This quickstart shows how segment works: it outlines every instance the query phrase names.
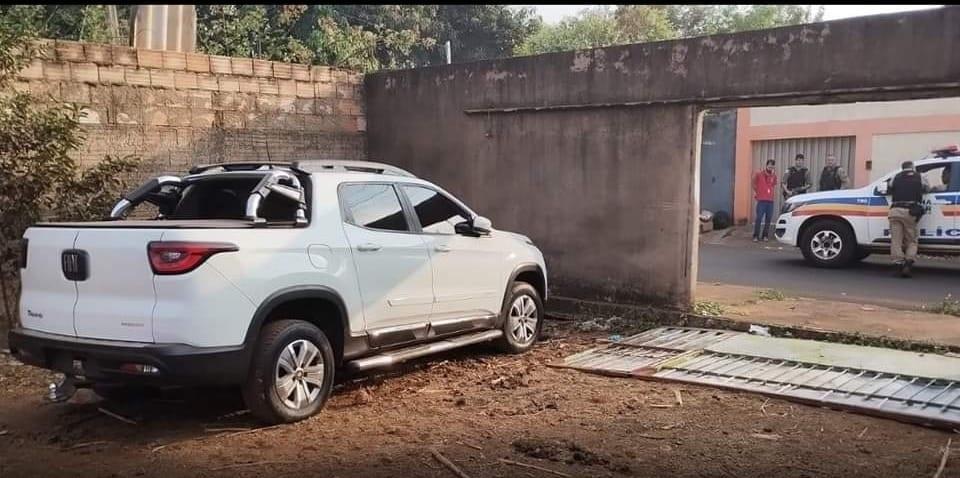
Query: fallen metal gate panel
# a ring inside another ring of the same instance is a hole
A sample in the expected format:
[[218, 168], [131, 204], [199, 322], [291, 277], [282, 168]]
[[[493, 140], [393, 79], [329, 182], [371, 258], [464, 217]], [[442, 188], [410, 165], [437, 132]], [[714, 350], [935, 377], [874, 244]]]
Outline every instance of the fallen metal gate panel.
[[631, 346], [613, 345], [599, 349], [591, 349], [569, 357], [559, 367], [571, 368], [591, 372], [611, 375], [632, 376], [636, 370], [652, 366], [661, 363], [665, 360], [679, 356], [684, 352]]
[[924, 377], [877, 372], [861, 369], [834, 367], [799, 362], [765, 359], [742, 355], [705, 352], [686, 360], [665, 365], [652, 373], [634, 373], [639, 377], [715, 386], [731, 389], [754, 392], [786, 399], [829, 406], [942, 427], [954, 427], [960, 424], [960, 390], [956, 382]]
[[726, 339], [739, 335], [739, 332], [711, 329], [668, 327], [663, 327], [650, 330], [627, 338], [616, 343], [635, 346], [687, 351], [706, 348]]
[[[603, 374], [704, 385], [757, 393], [812, 404], [837, 408], [929, 425], [952, 428], [960, 425], [960, 382], [946, 379], [844, 366], [836, 366], [792, 360], [713, 351], [708, 348], [743, 333], [702, 329], [668, 327], [654, 329], [611, 344], [585, 351], [566, 358], [563, 362], [554, 366]], [[776, 344], [777, 338], [768, 338]]]

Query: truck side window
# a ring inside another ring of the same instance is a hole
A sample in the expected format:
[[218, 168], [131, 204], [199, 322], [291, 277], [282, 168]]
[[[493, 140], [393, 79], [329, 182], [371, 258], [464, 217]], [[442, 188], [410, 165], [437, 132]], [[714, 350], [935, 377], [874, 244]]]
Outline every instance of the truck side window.
[[348, 184], [341, 187], [340, 194], [340, 199], [347, 216], [347, 222], [362, 227], [390, 231], [410, 231], [397, 193], [393, 186], [385, 184]]
[[930, 193], [936, 193], [948, 191], [950, 190], [950, 182], [951, 168], [947, 165], [942, 164], [940, 165], [933, 166], [926, 169], [918, 168], [918, 170], [923, 176], [930, 188]]
[[437, 234], [455, 234], [455, 225], [469, 220], [469, 214], [452, 201], [438, 192], [428, 188], [417, 186], [410, 186], [404, 185], [403, 189], [413, 206], [423, 232]]

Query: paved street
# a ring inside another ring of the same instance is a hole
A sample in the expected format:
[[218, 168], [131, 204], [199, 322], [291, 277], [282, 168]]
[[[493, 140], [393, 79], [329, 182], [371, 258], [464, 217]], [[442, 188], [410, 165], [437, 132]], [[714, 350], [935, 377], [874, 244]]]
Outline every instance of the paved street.
[[918, 261], [913, 279], [901, 279], [893, 276], [887, 255], [874, 255], [854, 267], [835, 270], [814, 268], [806, 263], [798, 249], [773, 242], [756, 244], [734, 238], [721, 244], [700, 243], [699, 281], [709, 283], [718, 282], [722, 283], [776, 289], [785, 293], [809, 297], [859, 301], [892, 306], [919, 306], [940, 302], [949, 293], [955, 298], [960, 298], [960, 261], [929, 259]]

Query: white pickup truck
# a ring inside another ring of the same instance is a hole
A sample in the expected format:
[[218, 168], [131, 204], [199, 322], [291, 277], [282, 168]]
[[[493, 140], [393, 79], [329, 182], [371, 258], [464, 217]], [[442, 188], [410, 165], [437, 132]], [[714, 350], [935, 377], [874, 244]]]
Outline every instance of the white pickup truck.
[[[889, 254], [891, 237], [888, 216], [889, 209], [888, 184], [900, 170], [890, 172], [863, 188], [801, 194], [788, 199], [776, 225], [775, 236], [782, 243], [799, 247], [806, 260], [815, 266], [831, 268], [845, 267], [874, 253]], [[924, 195], [923, 202], [926, 212], [919, 222], [919, 252], [929, 254], [960, 254], [960, 148], [953, 146], [932, 151], [932, 157], [914, 161], [916, 169], [931, 187], [931, 191]]]
[[[547, 290], [546, 268], [542, 254], [526, 236], [493, 229], [489, 221], [440, 188], [396, 167], [370, 162], [314, 161], [298, 163], [235, 163], [195, 167], [187, 176], [154, 178], [119, 202], [106, 222], [36, 224], [25, 232], [20, 307], [21, 326], [8, 334], [12, 354], [26, 363], [64, 373], [79, 384], [204, 385], [241, 385], [246, 404], [259, 419], [274, 423], [302, 420], [322, 409], [338, 371], [363, 371], [470, 344], [493, 341], [509, 353], [528, 351], [540, 333]], [[159, 209], [154, 220], [126, 220], [129, 210], [146, 201]]]

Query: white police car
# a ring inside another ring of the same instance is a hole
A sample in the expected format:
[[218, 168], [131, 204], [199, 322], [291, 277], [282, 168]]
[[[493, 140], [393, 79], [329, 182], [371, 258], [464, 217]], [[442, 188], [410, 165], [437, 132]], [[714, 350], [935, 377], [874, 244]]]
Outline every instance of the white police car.
[[[890, 235], [888, 216], [890, 198], [886, 193], [889, 182], [900, 170], [894, 170], [864, 188], [810, 193], [795, 196], [787, 200], [784, 211], [777, 220], [775, 235], [779, 242], [799, 247], [807, 261], [819, 267], [844, 267], [862, 259], [873, 253], [889, 253]], [[933, 191], [924, 195], [923, 202], [927, 212], [920, 220], [919, 251], [928, 254], [960, 254], [960, 147], [953, 146], [932, 151], [932, 156], [915, 162], [916, 169], [923, 175]]]

